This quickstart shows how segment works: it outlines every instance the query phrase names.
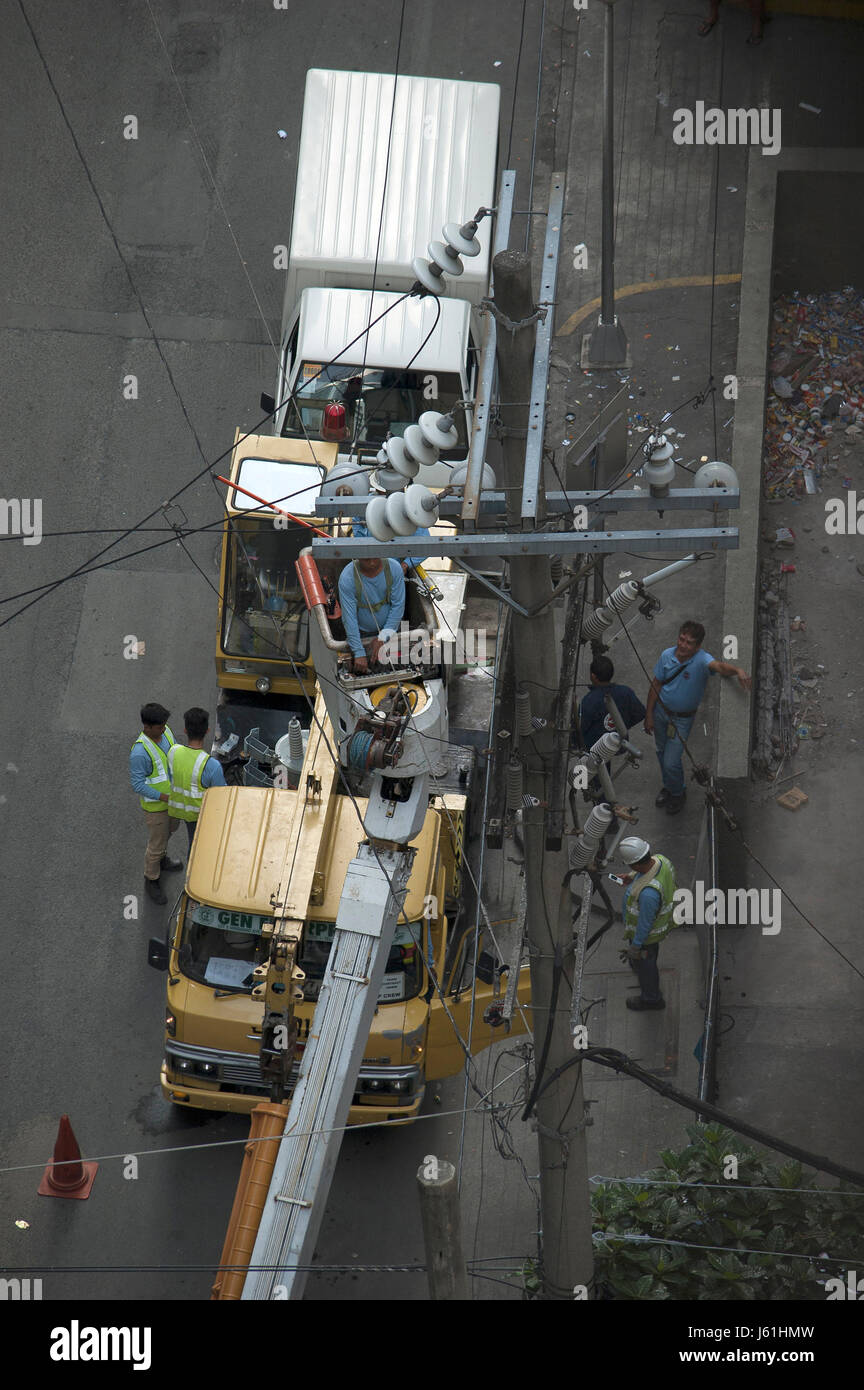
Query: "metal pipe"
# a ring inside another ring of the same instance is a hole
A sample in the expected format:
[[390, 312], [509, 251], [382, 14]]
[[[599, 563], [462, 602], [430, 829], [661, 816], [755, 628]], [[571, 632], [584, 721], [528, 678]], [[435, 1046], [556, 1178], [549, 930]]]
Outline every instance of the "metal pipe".
[[653, 586], [669, 576], [682, 570], [699, 559], [698, 554], [692, 554], [678, 561], [672, 563], [644, 578], [640, 581], [642, 588], [648, 588]]
[[[475, 522], [479, 511], [482, 477], [488, 438], [489, 423], [492, 411], [497, 349], [497, 326], [493, 314], [486, 313], [486, 336], [477, 375], [477, 391], [473, 414], [471, 443], [463, 494], [460, 504], [460, 512], [463, 522]], [[515, 182], [515, 171], [505, 170], [501, 174], [492, 257], [508, 248]]]
[[[547, 513], [571, 515], [577, 505], [602, 514], [635, 511], [712, 510], [719, 503], [720, 510], [740, 509], [740, 489], [697, 488], [670, 489], [667, 497], [657, 500], [641, 489], [546, 491], [544, 501]], [[363, 521], [369, 497], [345, 498], [320, 496], [313, 503], [316, 516], [328, 518], [342, 516]], [[479, 510], [491, 520], [497, 513], [503, 516], [506, 510], [506, 492], [499, 490], [491, 490], [481, 493]], [[459, 517], [463, 498], [442, 492], [437, 494], [440, 518]], [[593, 442], [585, 452], [586, 456], [594, 450]], [[416, 539], [408, 537], [416, 550]]]

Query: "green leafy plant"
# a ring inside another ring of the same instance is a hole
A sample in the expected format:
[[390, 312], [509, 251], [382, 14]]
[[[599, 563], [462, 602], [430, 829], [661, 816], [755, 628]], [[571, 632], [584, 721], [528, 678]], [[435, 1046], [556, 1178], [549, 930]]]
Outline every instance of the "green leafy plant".
[[[611, 1300], [824, 1300], [824, 1279], [837, 1276], [842, 1266], [828, 1261], [828, 1255], [852, 1268], [864, 1268], [864, 1199], [825, 1194], [796, 1162], [772, 1163], [767, 1154], [744, 1146], [740, 1137], [718, 1125], [691, 1126], [687, 1130], [691, 1142], [680, 1151], [665, 1150], [660, 1153], [661, 1166], [643, 1176], [664, 1183], [658, 1186], [608, 1181], [593, 1190], [596, 1295]], [[737, 1178], [724, 1178], [725, 1160], [730, 1153], [737, 1157]], [[831, 1189], [859, 1193], [859, 1189], [831, 1180]]]

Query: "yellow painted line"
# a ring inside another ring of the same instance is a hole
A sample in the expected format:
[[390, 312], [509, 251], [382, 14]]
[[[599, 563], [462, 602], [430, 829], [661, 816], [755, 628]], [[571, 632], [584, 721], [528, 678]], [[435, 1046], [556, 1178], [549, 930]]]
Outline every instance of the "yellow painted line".
[[[661, 280], [655, 280], [623, 286], [615, 291], [615, 301], [628, 297], [650, 291], [674, 288], [733, 284], [741, 281], [741, 273], [714, 276], [704, 275], [674, 277]], [[587, 318], [601, 306], [601, 298], [597, 297], [572, 314], [557, 332], [556, 337], [569, 335]]]

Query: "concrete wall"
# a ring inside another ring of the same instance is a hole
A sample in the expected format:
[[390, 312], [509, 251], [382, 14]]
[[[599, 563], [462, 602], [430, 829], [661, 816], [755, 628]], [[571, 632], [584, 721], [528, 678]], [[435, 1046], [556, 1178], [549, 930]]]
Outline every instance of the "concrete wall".
[[776, 192], [773, 285], [774, 296], [797, 290], [805, 294], [816, 294], [853, 284], [860, 288], [864, 279], [864, 177], [861, 173], [791, 170], [778, 173]]
[[[738, 382], [732, 461], [738, 475], [742, 503], [738, 515], [739, 549], [726, 554], [723, 633], [738, 636], [740, 664], [752, 672], [754, 661], [754, 636], [758, 596], [759, 528], [761, 505], [761, 464], [766, 394], [767, 361], [772, 301], [776, 294], [791, 289], [814, 292], [851, 283], [864, 284], [864, 253], [861, 249], [864, 202], [864, 151], [857, 149], [799, 149], [784, 149], [776, 156], [766, 156], [754, 148], [749, 160], [736, 375]], [[738, 693], [724, 680], [720, 692], [717, 772], [720, 779], [747, 778], [750, 771], [752, 699], [743, 718]]]

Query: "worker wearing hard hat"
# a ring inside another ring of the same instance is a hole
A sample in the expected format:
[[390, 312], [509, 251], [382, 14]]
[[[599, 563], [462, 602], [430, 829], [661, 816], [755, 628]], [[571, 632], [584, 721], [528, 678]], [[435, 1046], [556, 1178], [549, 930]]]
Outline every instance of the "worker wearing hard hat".
[[633, 836], [622, 839], [618, 847], [618, 856], [634, 871], [623, 878], [627, 886], [623, 907], [624, 935], [627, 946], [620, 956], [636, 971], [640, 986], [640, 997], [626, 999], [627, 1007], [636, 1011], [665, 1009], [665, 1002], [661, 993], [657, 960], [659, 945], [674, 925], [673, 915], [676, 878], [674, 867], [666, 857], [658, 853], [652, 854], [650, 845], [641, 838]]

